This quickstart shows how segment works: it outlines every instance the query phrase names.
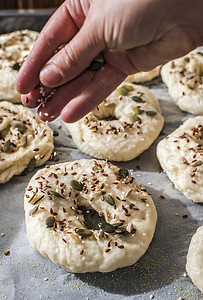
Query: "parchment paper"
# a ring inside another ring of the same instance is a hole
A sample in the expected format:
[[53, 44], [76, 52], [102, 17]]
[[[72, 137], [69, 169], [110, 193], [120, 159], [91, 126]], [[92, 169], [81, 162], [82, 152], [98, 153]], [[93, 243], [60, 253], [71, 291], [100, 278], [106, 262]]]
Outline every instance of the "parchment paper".
[[[117, 163], [118, 166], [134, 170], [134, 176], [137, 181], [145, 186], [155, 202], [158, 214], [158, 220], [154, 238], [147, 252], [135, 265], [104, 274], [100, 273], [72, 274], [67, 272], [43, 257], [32, 249], [28, 242], [25, 226], [23, 203], [25, 189], [30, 179], [38, 169], [26, 175], [16, 176], [7, 183], [0, 186], [0, 234], [5, 236], [0, 236], [0, 299], [27, 299], [31, 300], [42, 299], [84, 299], [88, 300], [99, 299], [131, 299], [185, 299], [189, 300], [203, 299], [203, 295], [192, 283], [185, 270], [186, 256], [191, 237], [199, 226], [203, 226], [203, 205], [193, 203], [175, 189], [165, 173], [159, 173], [159, 164], [156, 157], [156, 143], [174, 130], [185, 120], [192, 115], [182, 112], [171, 99], [164, 84], [159, 81], [149, 89], [156, 95], [159, 100], [162, 112], [165, 119], [165, 125], [159, 137], [150, 148], [138, 158], [124, 163]], [[58, 119], [49, 125], [60, 134], [54, 138], [56, 153], [63, 153], [54, 157], [57, 162], [48, 160], [47, 164], [51, 164], [89, 157], [76, 148], [65, 126]], [[10, 251], [10, 255], [5, 255], [5, 251]]]

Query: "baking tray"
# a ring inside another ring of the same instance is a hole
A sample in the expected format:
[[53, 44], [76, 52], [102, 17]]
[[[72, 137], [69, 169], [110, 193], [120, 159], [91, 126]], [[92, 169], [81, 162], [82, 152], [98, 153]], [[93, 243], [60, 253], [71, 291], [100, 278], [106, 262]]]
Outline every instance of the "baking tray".
[[[88, 300], [103, 299], [125, 299], [129, 300], [144, 299], [174, 299], [196, 300], [203, 299], [203, 295], [192, 283], [185, 270], [186, 257], [190, 241], [197, 228], [203, 224], [203, 205], [194, 203], [176, 190], [165, 173], [159, 173], [160, 167], [156, 157], [156, 147], [157, 143], [176, 128], [191, 115], [180, 111], [168, 94], [166, 86], [159, 80], [150, 90], [156, 95], [159, 100], [162, 112], [165, 119], [165, 125], [160, 135], [153, 145], [138, 158], [128, 162], [117, 163], [118, 167], [133, 169], [134, 176], [137, 181], [145, 186], [155, 202], [158, 214], [158, 221], [154, 237], [150, 246], [145, 255], [133, 266], [120, 269], [110, 273], [97, 273], [75, 274], [67, 272], [43, 257], [32, 249], [28, 242], [25, 226], [23, 203], [25, 189], [29, 181], [36, 171], [26, 175], [16, 176], [7, 183], [0, 186], [0, 299], [28, 299], [32, 300], [41, 299], [84, 299]], [[55, 148], [54, 161], [48, 161], [49, 165], [82, 158], [89, 158], [89, 156], [82, 153], [74, 144], [68, 131], [59, 119], [49, 125], [52, 129], [57, 131], [59, 135], [54, 138]], [[0, 16], [0, 33], [26, 28], [36, 30], [40, 30], [48, 19], [49, 15], [40, 15], [34, 16], [27, 15], [19, 16]], [[10, 256], [5, 255], [5, 251], [10, 251]]]

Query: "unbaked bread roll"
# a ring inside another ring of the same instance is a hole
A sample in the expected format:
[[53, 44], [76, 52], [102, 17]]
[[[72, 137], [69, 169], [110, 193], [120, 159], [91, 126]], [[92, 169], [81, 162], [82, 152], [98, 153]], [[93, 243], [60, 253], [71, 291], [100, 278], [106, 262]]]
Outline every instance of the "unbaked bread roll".
[[161, 70], [161, 76], [163, 81], [168, 87], [169, 93], [173, 99], [177, 104], [181, 110], [197, 115], [203, 115], [203, 49], [196, 49], [185, 56], [178, 59], [172, 61], [164, 65]]
[[70, 124], [65, 124], [69, 130], [76, 145], [81, 151], [93, 157], [101, 159], [107, 159], [117, 161], [128, 161], [138, 156], [149, 147], [158, 136], [163, 126], [164, 120], [161, 114], [158, 101], [154, 95], [150, 92], [148, 88], [141, 86], [123, 82], [112, 94], [95, 109], [77, 122]]
[[164, 139], [160, 141], [157, 147], [157, 156], [161, 165], [161, 166], [175, 186], [178, 190], [184, 194], [187, 198], [197, 202], [203, 203], [203, 116], [199, 116], [194, 118], [190, 118], [186, 121], [177, 129]]
[[48, 259], [70, 272], [109, 272], [122, 267], [132, 265], [145, 253], [153, 237], [157, 218], [156, 210], [152, 199], [143, 186], [139, 185], [126, 169], [121, 169], [109, 162], [98, 160], [88, 160], [84, 159], [45, 167], [37, 172], [28, 184], [25, 195], [24, 202], [27, 235], [32, 247]]
[[10, 180], [15, 175], [19, 175], [27, 168], [31, 171], [35, 166], [39, 166], [45, 163], [49, 158], [54, 147], [53, 144], [53, 133], [49, 126], [32, 113], [30, 110], [21, 105], [16, 105], [6, 101], [2, 101], [0, 104], [0, 183], [4, 183]]
[[21, 102], [20, 94], [16, 91], [15, 87], [15, 83], [18, 71], [31, 50], [39, 33], [35, 31], [25, 30], [16, 31], [9, 33], [0, 35], [0, 95], [0, 100], [6, 100], [17, 103], [17, 102]]
[[190, 245], [188, 250], [186, 268], [187, 272], [191, 279], [194, 284], [199, 288], [202, 293], [203, 291], [203, 226], [199, 227], [195, 234], [193, 236], [191, 240]]

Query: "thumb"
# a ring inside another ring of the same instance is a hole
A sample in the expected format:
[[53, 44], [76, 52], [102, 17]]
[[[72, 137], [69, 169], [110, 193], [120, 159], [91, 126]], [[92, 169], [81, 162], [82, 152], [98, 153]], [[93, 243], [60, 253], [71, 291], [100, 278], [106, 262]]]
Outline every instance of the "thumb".
[[79, 74], [87, 67], [89, 66], [94, 57], [98, 55], [105, 47], [104, 43], [100, 37], [101, 36], [95, 28], [95, 27], [99, 28], [101, 26], [96, 26], [96, 21], [88, 17], [81, 28], [70, 42], [67, 44], [47, 62], [40, 72], [40, 80], [45, 86], [50, 87], [56, 87], [61, 85], [69, 81], [74, 78]]

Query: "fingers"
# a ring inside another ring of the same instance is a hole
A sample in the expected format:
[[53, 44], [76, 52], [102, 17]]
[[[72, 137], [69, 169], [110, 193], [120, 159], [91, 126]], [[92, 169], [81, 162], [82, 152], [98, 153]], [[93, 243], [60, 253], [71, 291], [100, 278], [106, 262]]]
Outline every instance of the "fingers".
[[38, 110], [38, 114], [40, 118], [44, 121], [52, 121], [58, 117], [60, 115], [61, 111], [64, 107], [70, 100], [78, 95], [87, 85], [92, 78], [93, 76], [93, 72], [89, 72], [85, 71], [79, 76], [67, 84], [60, 87], [55, 90], [55, 92], [48, 102], [43, 105], [40, 106]]
[[40, 80], [45, 86], [52, 87], [56, 87], [62, 85], [67, 82], [74, 78], [84, 70], [99, 53], [101, 51], [105, 48], [104, 43], [97, 30], [95, 30], [95, 18], [88, 17], [79, 31], [69, 43], [56, 54], [47, 62], [43, 68], [40, 73]]
[[[23, 64], [20, 70], [16, 83], [16, 90], [20, 93], [25, 94], [29, 92], [35, 88], [39, 81], [39, 73], [46, 61], [50, 59], [53, 55], [56, 50], [61, 44], [66, 43], [77, 33], [78, 29], [72, 19], [69, 13], [65, 2], [61, 6], [50, 19], [41, 32], [30, 54]], [[83, 13], [80, 17], [84, 19]]]
[[65, 122], [70, 123], [77, 121], [101, 103], [107, 96], [113, 92], [118, 85], [125, 79], [126, 75], [120, 72], [112, 66], [106, 64], [103, 69], [99, 70], [92, 79], [87, 86], [81, 93], [81, 94], [77, 96], [69, 102], [66, 105], [63, 109], [61, 113], [62, 120]]
[[51, 92], [54, 90], [52, 88], [48, 88], [42, 85], [38, 85], [35, 89], [33, 89], [30, 93], [21, 95], [21, 100], [22, 102], [25, 106], [30, 108], [34, 108], [47, 101], [48, 101], [51, 96]]

